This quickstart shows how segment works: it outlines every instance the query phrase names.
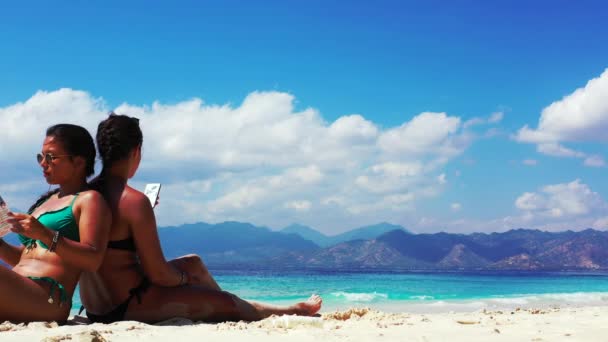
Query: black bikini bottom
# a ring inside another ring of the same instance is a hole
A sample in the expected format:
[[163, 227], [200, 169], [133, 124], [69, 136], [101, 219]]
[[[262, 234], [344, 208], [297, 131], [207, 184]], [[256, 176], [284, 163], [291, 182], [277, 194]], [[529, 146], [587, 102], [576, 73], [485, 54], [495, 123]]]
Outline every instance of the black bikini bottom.
[[[118, 321], [122, 321], [124, 318], [131, 300], [134, 297], [136, 297], [139, 304], [141, 304], [141, 294], [146, 292], [149, 287], [150, 287], [150, 283], [148, 279], [144, 277], [141, 283], [136, 287], [129, 290], [129, 296], [126, 300], [111, 311], [107, 313], [99, 315], [91, 313], [86, 310], [86, 315], [91, 322], [96, 323], [112, 323]], [[80, 312], [83, 310], [82, 306]]]

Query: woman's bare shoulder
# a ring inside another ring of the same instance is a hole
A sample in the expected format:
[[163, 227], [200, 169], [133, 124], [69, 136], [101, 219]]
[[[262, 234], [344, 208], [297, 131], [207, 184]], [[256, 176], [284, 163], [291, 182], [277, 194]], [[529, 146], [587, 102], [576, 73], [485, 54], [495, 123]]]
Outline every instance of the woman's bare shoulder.
[[121, 199], [120, 208], [122, 212], [128, 216], [135, 218], [141, 215], [146, 215], [153, 210], [152, 209], [150, 202], [147, 196], [141, 192], [129, 186], [126, 186], [123, 192], [123, 195]]
[[108, 215], [110, 211], [108, 204], [102, 194], [97, 191], [93, 190], [86, 190], [79, 193], [76, 198], [74, 204], [74, 208], [75, 212], [82, 212], [82, 210], [91, 210], [96, 213], [100, 215]]
[[81, 201], [86, 201], [101, 202], [105, 203], [104, 199], [102, 195], [102, 194], [95, 190], [86, 190], [79, 193], [78, 194], [78, 198], [77, 196], [76, 201], [83, 202]]
[[142, 192], [127, 185], [124, 190], [123, 193], [123, 199], [127, 201], [128, 203], [133, 205], [137, 204], [141, 204], [141, 202], [147, 201], [149, 202], [148, 198]]

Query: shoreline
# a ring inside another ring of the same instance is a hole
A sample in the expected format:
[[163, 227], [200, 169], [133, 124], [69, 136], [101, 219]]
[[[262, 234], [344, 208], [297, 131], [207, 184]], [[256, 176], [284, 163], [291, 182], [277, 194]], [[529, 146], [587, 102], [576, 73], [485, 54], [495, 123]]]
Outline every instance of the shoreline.
[[[429, 296], [421, 296], [426, 298], [391, 300], [383, 299], [379, 300], [334, 302], [325, 295], [321, 314], [336, 311], [341, 311], [356, 308], [367, 308], [384, 312], [393, 313], [407, 312], [421, 314], [458, 312], [462, 313], [483, 310], [513, 310], [517, 308], [524, 309], [548, 309], [556, 307], [568, 308], [608, 306], [608, 292], [573, 292], [571, 293], [548, 293], [517, 295], [454, 299], [435, 299]], [[277, 301], [271, 303], [278, 305], [288, 305], [295, 300]]]
[[69, 339], [83, 341], [128, 341], [138, 338], [145, 338], [148, 342], [172, 340], [187, 341], [201, 340], [210, 341], [282, 341], [287, 338], [294, 341], [308, 341], [316, 339], [327, 341], [368, 341], [372, 340], [395, 341], [411, 340], [430, 341], [440, 341], [448, 339], [454, 341], [524, 341], [604, 341], [608, 330], [605, 324], [605, 318], [608, 314], [608, 305], [599, 306], [516, 308], [512, 310], [492, 310], [484, 309], [471, 312], [423, 313], [402, 312], [392, 313], [364, 308], [359, 308], [323, 313], [317, 318], [286, 316], [274, 316], [258, 322], [230, 322], [215, 324], [197, 323], [189, 320], [177, 318], [154, 325], [128, 321], [107, 324], [70, 325], [58, 326], [54, 323], [39, 322], [27, 324], [0, 323], [0, 341], [40, 340], [49, 341], [60, 341]]

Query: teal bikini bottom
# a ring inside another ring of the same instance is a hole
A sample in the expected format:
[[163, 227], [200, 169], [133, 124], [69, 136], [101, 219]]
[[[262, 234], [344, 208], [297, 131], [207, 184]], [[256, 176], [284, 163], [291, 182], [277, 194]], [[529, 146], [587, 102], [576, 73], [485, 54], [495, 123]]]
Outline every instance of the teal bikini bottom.
[[56, 288], [59, 292], [60, 296], [60, 301], [59, 305], [62, 306], [64, 302], [68, 302], [67, 295], [66, 291], [63, 285], [58, 282], [54, 279], [49, 277], [40, 277], [28, 276], [27, 278], [34, 280], [39, 280], [47, 282], [51, 284], [49, 297], [48, 299], [48, 303], [53, 304], [54, 302], [53, 295]]

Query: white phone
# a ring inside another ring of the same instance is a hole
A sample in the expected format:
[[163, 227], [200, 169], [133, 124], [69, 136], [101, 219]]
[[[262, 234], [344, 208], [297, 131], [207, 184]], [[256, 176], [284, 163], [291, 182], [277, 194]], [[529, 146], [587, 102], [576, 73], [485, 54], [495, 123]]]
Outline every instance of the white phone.
[[160, 183], [148, 183], [150, 184], [146, 184], [145, 188], [144, 193], [149, 199], [153, 208], [154, 208], [158, 199], [159, 193], [160, 193], [161, 185]]

